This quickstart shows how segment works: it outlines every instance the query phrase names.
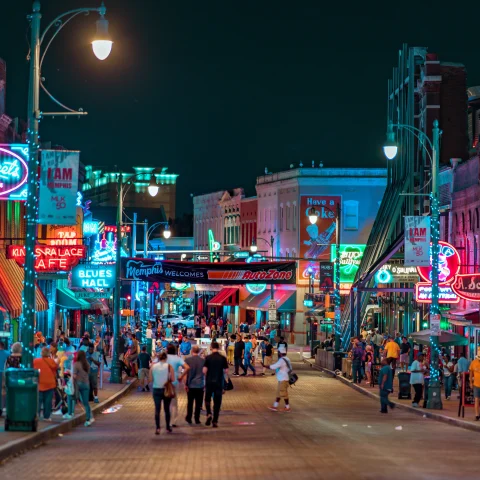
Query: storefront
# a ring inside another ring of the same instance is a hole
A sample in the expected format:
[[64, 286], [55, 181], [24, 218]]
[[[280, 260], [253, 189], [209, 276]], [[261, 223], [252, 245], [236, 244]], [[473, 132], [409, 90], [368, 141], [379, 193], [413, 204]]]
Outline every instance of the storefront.
[[230, 320], [235, 326], [238, 321], [239, 292], [239, 288], [232, 287], [222, 288], [220, 292], [208, 301], [209, 312], [209, 316], [221, 317], [225, 320]]

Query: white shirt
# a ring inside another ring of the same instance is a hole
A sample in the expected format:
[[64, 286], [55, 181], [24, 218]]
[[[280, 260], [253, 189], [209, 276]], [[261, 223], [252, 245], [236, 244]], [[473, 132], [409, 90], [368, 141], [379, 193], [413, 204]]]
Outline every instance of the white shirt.
[[[425, 370], [425, 366], [422, 364], [417, 360], [415, 360], [410, 367], [411, 374], [410, 379], [410, 384], [414, 385], [415, 384], [423, 384], [424, 382], [424, 375], [423, 371]], [[418, 371], [416, 370], [420, 371], [417, 373], [413, 373], [413, 371]]]
[[153, 388], [163, 388], [168, 379], [169, 365], [167, 362], [163, 362], [159, 361], [159, 362], [153, 365], [150, 370], [152, 374], [153, 380]]
[[151, 339], [152, 337], [152, 330], [151, 328], [147, 328], [146, 331], [146, 337], [147, 339]]
[[269, 369], [276, 370], [276, 376], [278, 381], [288, 381], [289, 379], [289, 371], [291, 368], [291, 363], [287, 356], [280, 358], [276, 363], [271, 365]]
[[206, 335], [210, 335], [210, 328], [207, 324], [207, 326], [205, 326], [204, 333]]
[[445, 364], [444, 362], [443, 371], [445, 377], [449, 377], [450, 376], [452, 372], [450, 372], [449, 368], [446, 367], [452, 367], [453, 365], [453, 363], [451, 361]]

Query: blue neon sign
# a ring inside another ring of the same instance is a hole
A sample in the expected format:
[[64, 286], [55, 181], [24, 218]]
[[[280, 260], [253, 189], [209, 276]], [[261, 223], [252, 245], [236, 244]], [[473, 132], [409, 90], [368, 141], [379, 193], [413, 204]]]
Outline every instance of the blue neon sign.
[[97, 235], [99, 232], [99, 222], [97, 221], [85, 221], [83, 225], [83, 232], [85, 236]]
[[107, 289], [114, 288], [115, 280], [115, 265], [83, 265], [78, 265], [72, 269], [71, 282], [71, 286], [75, 288], [103, 288]]

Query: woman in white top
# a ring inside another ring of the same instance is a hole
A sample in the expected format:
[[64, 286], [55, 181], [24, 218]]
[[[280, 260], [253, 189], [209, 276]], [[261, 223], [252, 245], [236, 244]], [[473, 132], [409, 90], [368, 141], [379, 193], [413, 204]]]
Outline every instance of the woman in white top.
[[443, 358], [443, 370], [444, 380], [445, 396], [446, 400], [449, 400], [451, 395], [453, 379], [453, 374], [454, 366], [450, 359], [449, 355], [445, 355]]
[[159, 361], [150, 368], [149, 377], [149, 383], [153, 383], [153, 397], [155, 405], [155, 417], [156, 429], [155, 434], [160, 435], [160, 413], [162, 400], [164, 403], [164, 407], [166, 426], [167, 431], [171, 434], [172, 430], [170, 423], [170, 406], [171, 398], [165, 397], [164, 392], [167, 381], [174, 382], [174, 373], [172, 368], [167, 362], [167, 354], [164, 351], [157, 356]]

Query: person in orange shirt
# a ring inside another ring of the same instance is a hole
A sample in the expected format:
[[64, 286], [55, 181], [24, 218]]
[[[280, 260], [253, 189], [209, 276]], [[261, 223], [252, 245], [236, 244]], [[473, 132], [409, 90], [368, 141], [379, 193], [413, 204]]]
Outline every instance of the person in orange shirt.
[[475, 416], [476, 422], [480, 420], [480, 375], [480, 353], [471, 363], [469, 369], [470, 386], [473, 390], [473, 394], [475, 401]]
[[43, 405], [43, 420], [51, 422], [52, 403], [54, 391], [57, 385], [56, 374], [58, 366], [54, 360], [50, 356], [50, 352], [48, 348], [44, 347], [41, 352], [41, 357], [34, 359], [33, 366], [36, 369], [40, 370], [39, 379], [39, 416]]
[[400, 355], [400, 347], [389, 335], [386, 345], [385, 344], [386, 359], [388, 363], [391, 367], [393, 371], [393, 377], [395, 376], [396, 364], [398, 359]]

